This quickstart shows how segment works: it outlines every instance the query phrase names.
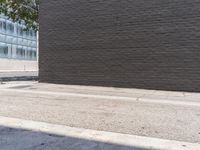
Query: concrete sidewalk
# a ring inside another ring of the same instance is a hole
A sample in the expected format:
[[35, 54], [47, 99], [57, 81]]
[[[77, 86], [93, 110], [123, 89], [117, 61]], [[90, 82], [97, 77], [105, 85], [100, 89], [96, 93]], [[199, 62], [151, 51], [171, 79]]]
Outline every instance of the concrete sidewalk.
[[11, 117], [44, 122], [72, 127], [111, 132], [117, 132], [117, 133], [166, 139], [174, 141], [181, 141], [191, 143], [200, 143], [200, 93], [174, 92], [150, 90], [113, 88], [65, 85], [60, 85], [31, 82], [10, 82], [6, 84], [0, 85], [0, 116]]

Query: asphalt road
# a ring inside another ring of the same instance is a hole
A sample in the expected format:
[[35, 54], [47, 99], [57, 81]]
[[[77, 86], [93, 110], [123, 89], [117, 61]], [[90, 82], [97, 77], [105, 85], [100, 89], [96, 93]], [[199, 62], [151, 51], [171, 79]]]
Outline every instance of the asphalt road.
[[107, 88], [99, 87], [70, 86], [47, 84], [40, 84], [32, 82], [28, 82], [26, 83], [0, 85], [0, 116], [20, 118], [28, 120], [32, 120], [46, 122], [55, 124], [66, 125], [72, 127], [77, 127], [89, 129], [122, 133], [136, 135], [166, 139], [196, 143], [200, 143], [200, 93], [167, 92], [147, 90], [127, 89]]

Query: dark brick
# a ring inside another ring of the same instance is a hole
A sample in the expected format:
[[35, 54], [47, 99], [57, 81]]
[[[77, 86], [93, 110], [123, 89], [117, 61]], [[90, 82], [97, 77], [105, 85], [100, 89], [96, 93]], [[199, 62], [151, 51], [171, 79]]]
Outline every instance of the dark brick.
[[69, 84], [107, 86], [158, 89], [169, 90], [200, 91], [200, 0], [139, 0], [42, 0], [40, 7], [40, 59], [39, 64], [40, 68], [39, 75], [41, 82], [45, 82]]

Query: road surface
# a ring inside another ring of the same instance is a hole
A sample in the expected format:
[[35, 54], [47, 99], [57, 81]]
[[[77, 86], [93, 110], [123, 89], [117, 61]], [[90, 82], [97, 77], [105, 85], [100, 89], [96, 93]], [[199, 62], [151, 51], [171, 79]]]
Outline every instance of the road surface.
[[173, 92], [149, 90], [129, 89], [81, 86], [59, 85], [33, 82], [14, 82], [0, 85], [0, 116], [44, 122], [71, 127], [81, 128], [94, 130], [111, 132], [156, 138], [172, 140], [193, 143], [200, 143], [200, 93]]

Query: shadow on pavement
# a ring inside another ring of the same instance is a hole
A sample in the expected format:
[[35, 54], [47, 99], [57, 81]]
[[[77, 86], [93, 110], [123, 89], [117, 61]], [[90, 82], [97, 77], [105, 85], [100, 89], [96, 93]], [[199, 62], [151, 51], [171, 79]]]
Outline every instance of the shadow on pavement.
[[150, 150], [150, 149], [139, 147], [130, 146], [103, 142], [84, 139], [77, 138], [73, 137], [63, 136], [48, 133], [32, 131], [28, 130], [13, 128], [8, 127], [0, 126], [0, 150]]

